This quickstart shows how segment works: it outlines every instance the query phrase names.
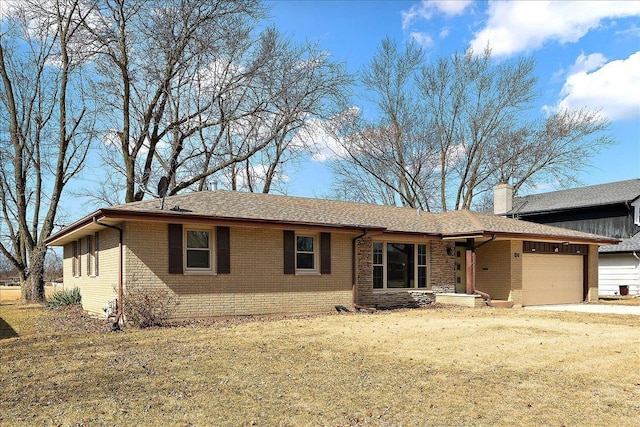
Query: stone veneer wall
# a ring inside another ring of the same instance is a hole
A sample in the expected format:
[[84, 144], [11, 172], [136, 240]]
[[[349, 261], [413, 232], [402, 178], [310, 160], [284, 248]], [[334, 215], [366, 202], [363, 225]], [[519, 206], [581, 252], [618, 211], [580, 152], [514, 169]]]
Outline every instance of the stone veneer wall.
[[372, 263], [373, 257], [373, 239], [369, 236], [364, 236], [356, 241], [356, 259], [357, 263], [356, 278], [356, 303], [364, 306], [384, 309], [425, 306], [435, 301], [435, 293], [450, 293], [455, 292], [455, 256], [447, 254], [447, 247], [453, 244], [439, 241], [430, 241], [429, 285], [431, 289], [414, 289], [403, 291], [373, 291], [373, 267]]
[[[432, 291], [438, 293], [455, 293], [455, 265], [454, 246], [453, 242], [433, 241], [430, 244], [430, 283]], [[447, 254], [447, 247], [451, 248], [451, 255]]]
[[365, 306], [373, 306], [374, 302], [373, 291], [373, 239], [366, 235], [356, 240], [356, 288], [355, 297], [356, 303]]

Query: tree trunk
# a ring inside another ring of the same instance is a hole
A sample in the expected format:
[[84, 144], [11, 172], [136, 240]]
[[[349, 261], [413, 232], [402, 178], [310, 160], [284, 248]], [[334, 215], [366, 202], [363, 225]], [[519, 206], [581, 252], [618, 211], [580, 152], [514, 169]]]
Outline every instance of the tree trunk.
[[45, 302], [44, 283], [44, 272], [46, 251], [46, 247], [40, 245], [35, 247], [32, 251], [30, 258], [28, 273], [25, 278], [21, 277], [22, 289], [22, 299], [25, 301], [41, 303]]

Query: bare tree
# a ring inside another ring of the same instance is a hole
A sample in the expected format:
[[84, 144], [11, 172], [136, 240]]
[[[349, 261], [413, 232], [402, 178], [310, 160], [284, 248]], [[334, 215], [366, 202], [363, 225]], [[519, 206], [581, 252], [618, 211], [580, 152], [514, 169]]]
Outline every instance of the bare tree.
[[232, 189], [241, 185], [253, 189], [259, 179], [263, 191], [269, 191], [282, 166], [300, 147], [301, 136], [310, 119], [323, 116], [330, 109], [326, 106], [342, 96], [351, 80], [343, 66], [332, 63], [326, 54], [314, 46], [295, 47], [272, 27], [257, 33], [255, 27], [266, 11], [257, 0], [226, 1], [222, 0], [91, 0], [97, 13], [85, 21], [100, 78], [95, 91], [101, 105], [109, 106], [113, 114], [104, 118], [109, 124], [103, 133], [105, 159], [108, 167], [124, 177], [124, 202], [141, 200], [145, 194], [154, 192], [153, 184], [163, 175], [169, 179], [169, 195], [188, 189], [197, 190], [208, 188], [217, 175], [227, 175]]
[[78, 0], [56, 0], [45, 5], [40, 2], [25, 1], [16, 4], [5, 21], [0, 38], [0, 113], [3, 117], [0, 144], [0, 199], [8, 240], [0, 242], [0, 252], [11, 261], [18, 271], [22, 288], [22, 299], [33, 301], [44, 301], [44, 275], [46, 248], [44, 241], [52, 232], [58, 206], [65, 186], [78, 174], [86, 157], [91, 137], [88, 108], [83, 99], [82, 77], [77, 68], [82, 54], [72, 48], [81, 17]]
[[[424, 64], [424, 57], [389, 55], [397, 50], [386, 39], [370, 66], [365, 70], [363, 84], [387, 102], [378, 104], [378, 112], [382, 122], [374, 127], [358, 126], [339, 138], [349, 155], [347, 165], [355, 166], [386, 186], [406, 205], [440, 210], [473, 208], [475, 200], [491, 190], [496, 183], [511, 181], [516, 189], [540, 180], [572, 179], [601, 148], [613, 142], [607, 131], [607, 121], [596, 112], [587, 110], [557, 112], [548, 117], [542, 117], [533, 108], [537, 94], [533, 58], [493, 63], [489, 47], [480, 56], [471, 51], [439, 59], [431, 64]], [[424, 124], [421, 129], [414, 122], [388, 119], [402, 116], [393, 111], [401, 105], [401, 111], [419, 112], [416, 120]], [[394, 63], [399, 70], [411, 70], [404, 80], [389, 78]], [[398, 80], [403, 82], [405, 91], [389, 90]], [[389, 201], [387, 191], [379, 193], [379, 201]], [[392, 186], [390, 177], [405, 177]], [[412, 143], [399, 144], [399, 135]], [[577, 153], [581, 162], [575, 162]], [[417, 135], [409, 139], [405, 135]]]
[[[341, 146], [341, 160], [333, 163], [333, 169], [344, 185], [339, 186], [347, 190], [357, 188], [362, 201], [372, 201], [372, 191], [376, 192], [379, 201], [429, 210], [435, 187], [433, 183], [433, 165], [435, 152], [431, 143], [415, 83], [416, 74], [424, 60], [423, 51], [411, 41], [402, 52], [392, 40], [386, 38], [382, 43], [371, 63], [362, 71], [361, 80], [368, 96], [366, 100], [377, 107], [378, 117], [373, 121], [357, 116], [351, 116], [334, 126], [330, 126], [331, 132]], [[354, 182], [354, 165], [357, 170], [367, 172], [358, 174], [358, 182]]]
[[[224, 1], [192, 0], [92, 0], [92, 5], [96, 12], [90, 20], [85, 20], [85, 29], [91, 36], [91, 44], [95, 50], [96, 70], [101, 77], [96, 93], [101, 93], [100, 102], [111, 107], [114, 113], [109, 119], [110, 125], [105, 131], [105, 140], [119, 145], [120, 160], [111, 161], [111, 165], [125, 174], [125, 202], [142, 199], [148, 185], [159, 146], [171, 136], [180, 140], [196, 134], [202, 129], [216, 125], [206, 118], [208, 111], [216, 108], [220, 98], [228, 88], [224, 87], [213, 95], [194, 85], [190, 77], [214, 63], [231, 63], [247, 49], [247, 36], [252, 30], [252, 23], [263, 14], [263, 7], [255, 0]], [[198, 101], [184, 96], [201, 96]]]
[[[322, 122], [328, 119], [344, 108], [348, 99], [348, 88], [353, 78], [348, 74], [343, 65], [332, 62], [328, 54], [315, 45], [309, 44], [298, 46], [276, 34], [274, 49], [270, 55], [268, 72], [259, 74], [258, 84], [262, 87], [267, 88], [265, 100], [265, 114], [258, 117], [259, 123], [255, 126], [247, 126], [243, 119], [233, 126], [233, 135], [261, 139], [269, 138], [269, 142], [260, 152], [247, 158], [243, 163], [233, 165], [226, 172], [233, 190], [241, 188], [251, 191], [270, 192], [274, 185], [283, 185], [283, 174], [285, 165], [295, 161], [310, 150]], [[246, 133], [246, 129], [257, 128], [257, 132]]]

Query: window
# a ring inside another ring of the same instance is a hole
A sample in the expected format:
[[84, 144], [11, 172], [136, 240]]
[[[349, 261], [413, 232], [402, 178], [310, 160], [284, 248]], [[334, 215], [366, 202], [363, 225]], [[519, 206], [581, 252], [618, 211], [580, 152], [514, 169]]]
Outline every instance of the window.
[[72, 274], [74, 277], [78, 277], [80, 273], [80, 266], [79, 245], [79, 241], [75, 241], [73, 242], [72, 243]]
[[318, 233], [297, 233], [292, 230], [283, 230], [283, 258], [284, 274], [317, 274], [326, 275], [331, 274], [331, 233], [324, 232]]
[[383, 289], [384, 285], [384, 279], [383, 246], [383, 242], [373, 242], [373, 289]]
[[315, 250], [316, 246], [315, 241], [315, 236], [308, 236], [296, 235], [296, 270], [315, 270], [316, 266], [316, 255]]
[[417, 244], [386, 242], [373, 242], [373, 289], [397, 289], [426, 288], [428, 281], [428, 252], [426, 244]]
[[95, 231], [94, 238], [94, 255], [93, 259], [94, 263], [94, 275], [97, 276], [99, 275], [99, 233]]
[[98, 275], [98, 234], [97, 232], [92, 236], [87, 236], [86, 239], [86, 271], [88, 276], [93, 277]]
[[199, 271], [211, 270], [211, 248], [210, 244], [211, 240], [211, 234], [209, 230], [186, 230], [185, 236], [186, 242], [185, 260], [186, 262], [186, 270], [201, 270]]
[[87, 266], [86, 268], [88, 277], [93, 275], [93, 270], [92, 266], [93, 262], [94, 251], [92, 243], [92, 236], [87, 236], [86, 239], [86, 253]]
[[197, 273], [210, 274], [231, 274], [230, 227], [218, 226], [214, 228], [186, 228], [181, 224], [168, 224], [168, 273], [173, 274]]

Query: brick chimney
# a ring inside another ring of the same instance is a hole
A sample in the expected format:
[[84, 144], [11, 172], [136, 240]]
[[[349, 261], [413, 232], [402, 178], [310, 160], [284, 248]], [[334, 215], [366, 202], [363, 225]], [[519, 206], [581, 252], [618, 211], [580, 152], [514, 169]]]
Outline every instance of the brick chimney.
[[494, 215], [505, 216], [512, 211], [513, 207], [513, 188], [510, 184], [502, 183], [494, 186]]

